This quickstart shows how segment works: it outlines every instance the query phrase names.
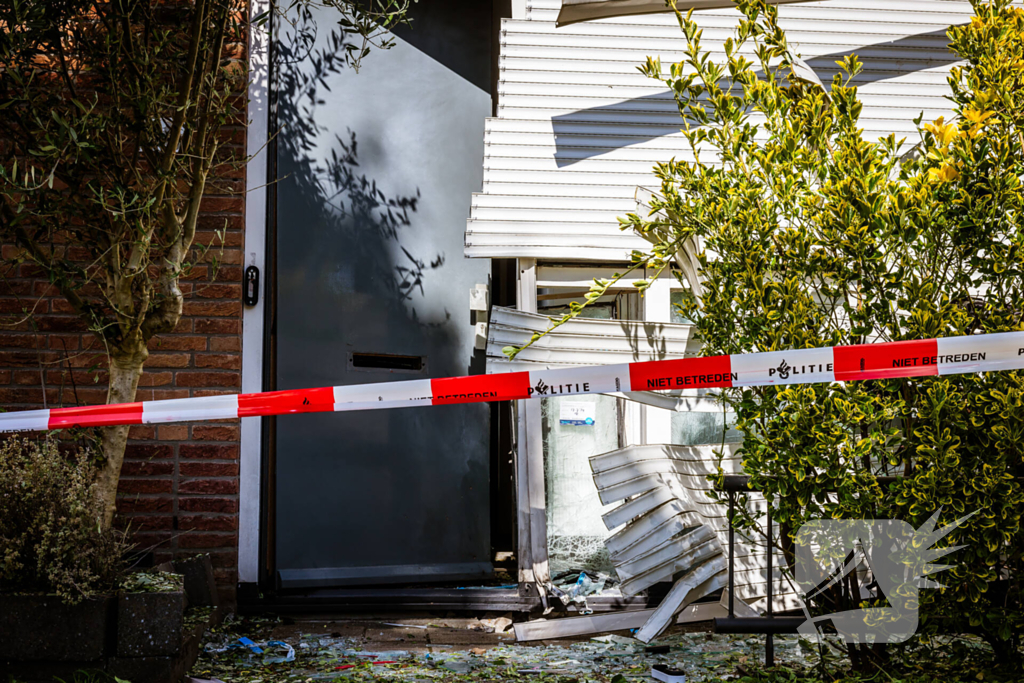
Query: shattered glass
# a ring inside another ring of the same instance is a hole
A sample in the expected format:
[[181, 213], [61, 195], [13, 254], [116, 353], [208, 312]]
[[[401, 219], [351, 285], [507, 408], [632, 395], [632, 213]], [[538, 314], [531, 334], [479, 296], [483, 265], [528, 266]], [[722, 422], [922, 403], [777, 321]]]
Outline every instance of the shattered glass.
[[552, 576], [569, 571], [614, 572], [604, 541], [610, 534], [600, 517], [609, 510], [600, 501], [589, 464], [590, 456], [618, 449], [618, 400], [614, 397], [595, 395], [585, 397], [587, 403], [594, 403], [594, 425], [560, 425], [560, 414], [563, 401], [580, 401], [581, 397], [557, 397], [542, 400], [542, 424], [545, 470], [549, 568]]
[[742, 441], [742, 436], [739, 431], [734, 428], [735, 414], [731, 412], [674, 412], [671, 417], [671, 443], [678, 445], [717, 445], [723, 443], [723, 429], [725, 442], [735, 442]]
[[[671, 417], [671, 443], [678, 445], [696, 445], [719, 444], [723, 442], [723, 430], [725, 430], [724, 442], [736, 442], [742, 440], [742, 436], [733, 426], [735, 419], [735, 413], [722, 411], [723, 412], [674, 412]], [[678, 307], [687, 298], [692, 298], [692, 293], [682, 290], [676, 290], [670, 293], [670, 303], [671, 309], [670, 322], [681, 324], [692, 324], [692, 322], [682, 316]]]
[[[542, 398], [541, 405], [547, 517], [547, 537], [549, 568], [552, 577], [567, 572], [585, 571], [614, 574], [604, 541], [610, 534], [600, 516], [612, 508], [601, 505], [589, 465], [590, 456], [619, 448], [619, 408], [617, 398], [600, 395]], [[561, 424], [560, 417], [566, 402], [592, 404], [594, 423], [579, 425]], [[607, 304], [599, 304], [584, 309], [581, 318], [611, 319], [615, 317], [615, 306]], [[547, 306], [540, 311], [548, 316], [568, 312], [568, 306]]]
[[[400, 639], [370, 642], [360, 637], [344, 637], [340, 633], [290, 632], [287, 636], [270, 627], [244, 630], [263, 646], [273, 637], [296, 653], [293, 659], [284, 661], [237, 646], [239, 624], [229, 623], [207, 634], [199, 659], [191, 672], [192, 676], [238, 683], [337, 681], [435, 681], [445, 683], [473, 680], [520, 680], [522, 676], [540, 676], [539, 680], [609, 681], [623, 676], [627, 680], [648, 681], [654, 664], [687, 671], [690, 681], [717, 681], [734, 678], [738, 669], [756, 666], [764, 657], [764, 637], [674, 631], [658, 639], [653, 648], [627, 635], [611, 634], [557, 644], [499, 642], [489, 638], [487, 643], [459, 645], [436, 642], [445, 638], [436, 635], [454, 630], [439, 623], [429, 623], [415, 642]], [[818, 663], [819, 649], [795, 636], [775, 636], [775, 653], [778, 664], [806, 670]], [[383, 625], [366, 633], [392, 639], [399, 630], [389, 632]]]

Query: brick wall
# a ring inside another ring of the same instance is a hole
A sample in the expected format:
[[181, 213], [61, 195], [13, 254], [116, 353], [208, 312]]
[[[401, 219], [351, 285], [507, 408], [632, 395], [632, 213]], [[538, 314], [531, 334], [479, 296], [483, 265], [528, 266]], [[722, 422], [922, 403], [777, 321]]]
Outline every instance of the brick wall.
[[[239, 431], [238, 420], [215, 422], [132, 427], [123, 470], [118, 505], [118, 524], [130, 528], [139, 547], [152, 547], [157, 561], [203, 552], [212, 554], [217, 579], [225, 598], [232, 599], [237, 576], [238, 479]], [[182, 283], [186, 298], [183, 316], [173, 332], [152, 339], [137, 401], [239, 392], [241, 385], [241, 294], [244, 217], [244, 169], [235, 169], [215, 179], [203, 201], [196, 243], [216, 243], [215, 231], [224, 229], [224, 249], [214, 248]], [[34, 266], [18, 262], [18, 249], [4, 244], [0, 266], [0, 342], [0, 405], [9, 410], [97, 404], [106, 401], [106, 361], [99, 345], [66, 303]], [[245, 155], [245, 128], [241, 125], [225, 129], [226, 152]], [[215, 274], [212, 264], [214, 256], [220, 262]]]

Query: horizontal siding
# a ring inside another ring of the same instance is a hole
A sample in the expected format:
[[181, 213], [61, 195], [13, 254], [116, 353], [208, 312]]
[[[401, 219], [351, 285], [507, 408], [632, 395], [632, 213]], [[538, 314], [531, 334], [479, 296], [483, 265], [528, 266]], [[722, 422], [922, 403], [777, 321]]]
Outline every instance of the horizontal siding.
[[[636, 187], [658, 188], [653, 165], [670, 159], [691, 160], [695, 157], [679, 130], [681, 123], [677, 106], [667, 89], [636, 71], [647, 56], [659, 56], [664, 65], [680, 60], [685, 42], [674, 17], [668, 13], [606, 19], [555, 28], [560, 0], [528, 0], [527, 20], [505, 20], [502, 25], [497, 117], [486, 122], [483, 190], [474, 196], [466, 233], [466, 255], [590, 261], [622, 261], [630, 250], [646, 246], [638, 236], [620, 230], [617, 218], [636, 210]], [[947, 26], [970, 21], [971, 4], [957, 0], [829, 0], [779, 6], [781, 21], [795, 50], [827, 84], [837, 69], [835, 60], [854, 51], [866, 65], [856, 80], [864, 106], [861, 123], [865, 136], [873, 139], [894, 134], [908, 145], [919, 139], [912, 119], [923, 113], [926, 121], [950, 114], [947, 79], [954, 60], [946, 48]], [[723, 61], [722, 42], [733, 34], [740, 15], [735, 9], [694, 12], [703, 30], [703, 42]]]

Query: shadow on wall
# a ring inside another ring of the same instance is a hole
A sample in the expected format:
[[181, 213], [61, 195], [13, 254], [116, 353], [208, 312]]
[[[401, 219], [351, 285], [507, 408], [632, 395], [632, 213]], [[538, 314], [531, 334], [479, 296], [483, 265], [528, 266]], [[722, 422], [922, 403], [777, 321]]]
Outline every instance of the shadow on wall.
[[[274, 47], [277, 182], [276, 191], [276, 303], [274, 321], [277, 389], [412, 380], [468, 374], [474, 358], [468, 291], [476, 281], [486, 282], [489, 262], [464, 260], [461, 251], [472, 191], [479, 189], [484, 118], [489, 111], [489, 97], [426, 51], [398, 37], [389, 52], [373, 51], [355, 75], [344, 48], [346, 36], [329, 13], [305, 9], [282, 27]], [[427, 576], [470, 564], [474, 576], [490, 569], [487, 405], [459, 405], [295, 416], [277, 420], [274, 504], [276, 569], [294, 576], [292, 585], [348, 585], [378, 581], [423, 581], [413, 570]], [[421, 363], [411, 368], [356, 364], [355, 353], [361, 358], [416, 357]]]
[[[552, 117], [552, 123], [556, 147], [556, 164], [562, 168], [582, 160], [602, 155], [613, 149], [628, 147], [678, 132], [679, 126], [657, 121], [658, 125], [633, 126], [617, 135], [601, 137], [606, 143], [599, 147], [585, 147], [566, 144], [564, 140], [579, 137], [576, 123], [612, 123], [624, 116], [638, 117], [642, 112], [654, 115], [677, 115], [672, 94], [668, 89], [662, 92], [606, 105], [584, 109]], [[847, 50], [804, 59], [828, 88], [834, 75], [840, 72], [836, 62], [852, 53], [857, 54], [864, 64], [864, 70], [854, 83], [860, 86], [900, 77], [918, 71], [939, 67], [961, 61], [947, 50], [945, 57], [935, 55], [948, 45], [945, 29], [862, 47], [856, 50]], [[923, 59], [915, 56], [914, 51], [928, 47], [928, 57]]]
[[[307, 11], [296, 22], [289, 40], [280, 41], [277, 45], [278, 104], [277, 119], [282, 127], [277, 139], [280, 182], [294, 185], [289, 194], [303, 199], [303, 224], [315, 224], [322, 234], [301, 236], [316, 238], [320, 246], [312, 263], [306, 258], [302, 271], [311, 278], [329, 271], [328, 284], [343, 290], [357, 290], [359, 282], [381, 284], [396, 303], [424, 294], [423, 281], [429, 271], [440, 269], [446, 261], [444, 252], [418, 256], [401, 244], [405, 232], [411, 231], [422, 194], [417, 186], [402, 193], [388, 194], [360, 168], [358, 133], [350, 129], [335, 135], [328, 159], [317, 158], [329, 128], [317, 122], [329, 88], [328, 78], [353, 68], [344, 45], [347, 36], [337, 30], [332, 31], [325, 46], [317, 47], [317, 24]], [[358, 273], [350, 275], [337, 271], [337, 264], [351, 261], [359, 263]], [[396, 263], [387, 245], [390, 241], [398, 246], [405, 259]], [[291, 239], [281, 240], [283, 252]], [[286, 217], [280, 223], [289, 225]]]

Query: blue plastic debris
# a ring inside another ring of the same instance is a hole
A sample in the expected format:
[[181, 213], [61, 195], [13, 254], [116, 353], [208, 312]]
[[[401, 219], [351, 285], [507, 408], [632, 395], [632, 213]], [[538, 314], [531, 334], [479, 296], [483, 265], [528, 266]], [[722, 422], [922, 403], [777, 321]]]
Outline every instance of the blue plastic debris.
[[238, 640], [242, 645], [247, 647], [255, 653], [258, 654], [262, 654], [263, 650], [253, 641], [246, 637], [240, 637]]

